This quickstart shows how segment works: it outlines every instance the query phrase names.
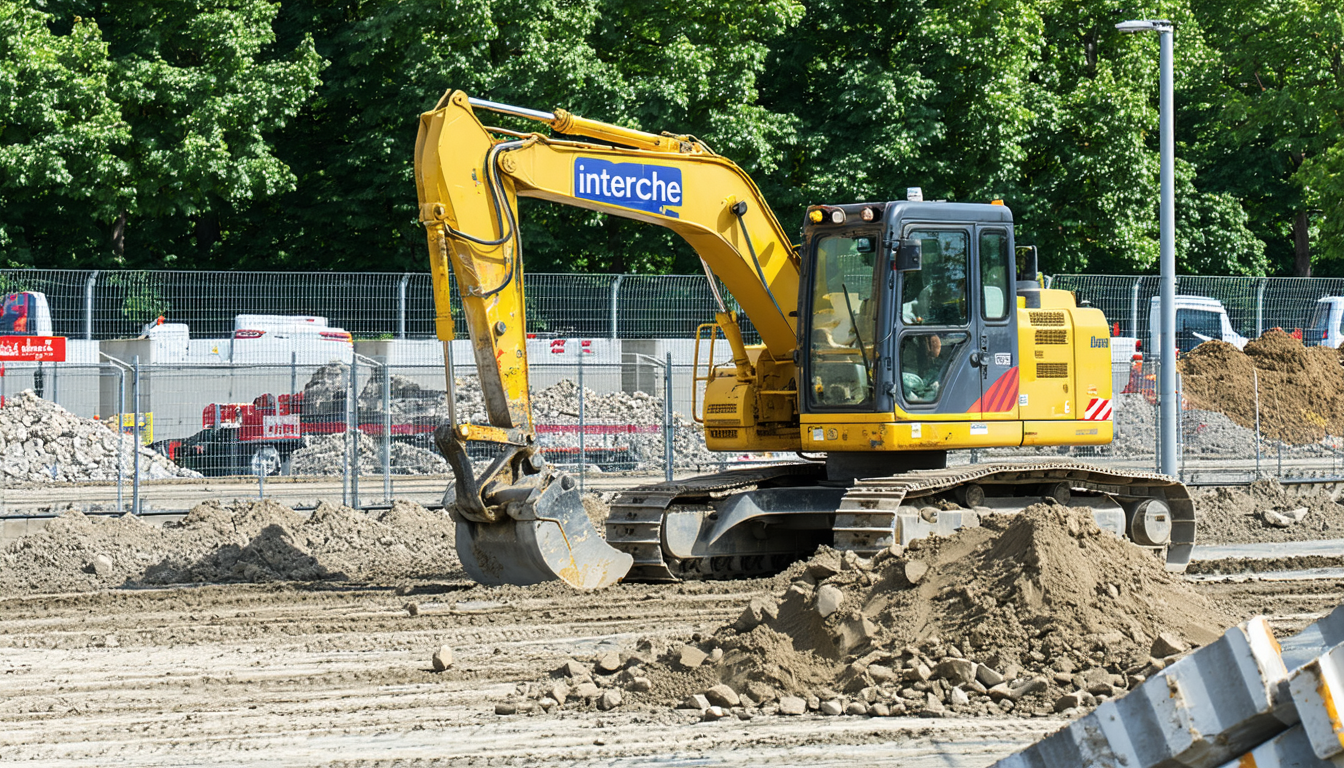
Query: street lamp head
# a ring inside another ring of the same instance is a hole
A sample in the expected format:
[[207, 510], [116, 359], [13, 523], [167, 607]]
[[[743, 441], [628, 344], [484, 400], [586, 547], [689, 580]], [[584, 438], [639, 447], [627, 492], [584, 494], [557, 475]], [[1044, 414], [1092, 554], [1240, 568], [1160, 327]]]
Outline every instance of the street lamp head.
[[1132, 20], [1122, 22], [1115, 25], [1116, 29], [1123, 32], [1140, 32], [1151, 31], [1166, 32], [1171, 31], [1172, 25], [1170, 21], [1166, 20]]

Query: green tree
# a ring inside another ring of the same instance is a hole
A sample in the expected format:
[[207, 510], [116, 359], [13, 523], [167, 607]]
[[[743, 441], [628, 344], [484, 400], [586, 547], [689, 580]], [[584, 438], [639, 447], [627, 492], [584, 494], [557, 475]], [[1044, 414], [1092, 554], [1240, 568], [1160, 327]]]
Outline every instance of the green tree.
[[283, 126], [315, 92], [322, 61], [307, 38], [290, 48], [276, 50], [272, 23], [280, 6], [261, 0], [66, 0], [52, 3], [57, 18], [74, 25], [82, 17], [96, 20], [106, 42], [112, 71], [108, 91], [130, 129], [130, 137], [116, 146], [112, 154], [127, 166], [127, 185], [119, 191], [117, 215], [106, 229], [106, 241], [118, 265], [148, 267], [191, 267], [207, 265], [221, 238], [221, 219], [238, 206], [269, 198], [295, 187], [295, 175], [275, 153], [269, 135]]
[[[1221, 0], [1193, 5], [1200, 24], [1219, 53], [1220, 83], [1208, 100], [1217, 105], [1217, 116], [1200, 147], [1207, 159], [1201, 167], [1221, 190], [1247, 201], [1259, 233], [1271, 243], [1271, 255], [1283, 261], [1282, 269], [1303, 277], [1312, 274], [1313, 244], [1321, 257], [1335, 262], [1344, 258], [1344, 213], [1339, 204], [1344, 197], [1344, 182], [1339, 181], [1344, 142], [1344, 22], [1339, 4], [1331, 0]], [[1313, 217], [1320, 230], [1313, 236]]]
[[111, 67], [96, 22], [82, 19], [74, 22], [66, 34], [53, 34], [48, 27], [51, 17], [22, 3], [0, 1], [0, 254], [6, 266], [65, 266], [95, 232], [97, 221], [108, 221], [116, 215], [120, 193], [128, 177], [128, 167], [111, 152], [126, 141], [130, 134], [108, 92]]

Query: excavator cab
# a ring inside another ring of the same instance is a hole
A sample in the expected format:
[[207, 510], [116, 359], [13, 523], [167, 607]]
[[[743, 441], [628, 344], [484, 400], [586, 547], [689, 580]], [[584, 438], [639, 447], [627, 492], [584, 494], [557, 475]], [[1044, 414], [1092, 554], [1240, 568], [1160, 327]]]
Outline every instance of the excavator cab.
[[[829, 462], [840, 475], [854, 477], [869, 473], [891, 474], [913, 466], [940, 466], [945, 451], [911, 451], [907, 441], [874, 441], [848, 449], [828, 436], [880, 414], [891, 414], [892, 422], [973, 421], [966, 437], [989, 437], [991, 421], [1016, 421], [1018, 348], [1011, 212], [1003, 205], [931, 203], [913, 200], [890, 203], [818, 206], [809, 211], [804, 226], [800, 345], [802, 349], [800, 378], [808, 383], [799, 399], [803, 421], [826, 424], [805, 434], [815, 446], [836, 454]], [[847, 458], [868, 469], [843, 472]], [[1007, 435], [1008, 444], [1017, 444], [1021, 436]]]

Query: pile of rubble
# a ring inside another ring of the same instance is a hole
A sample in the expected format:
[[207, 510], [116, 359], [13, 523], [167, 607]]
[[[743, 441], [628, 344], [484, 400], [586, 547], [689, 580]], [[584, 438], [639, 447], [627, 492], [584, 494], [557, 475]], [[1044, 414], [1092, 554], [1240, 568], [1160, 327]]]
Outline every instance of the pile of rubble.
[[[899, 715], [1030, 716], [1085, 709], [1134, 687], [1191, 648], [1214, 640], [1232, 619], [1213, 607], [1149, 553], [1097, 528], [1089, 511], [1039, 503], [1018, 515], [987, 515], [980, 526], [885, 551], [870, 559], [826, 549], [784, 574], [788, 587], [772, 598], [755, 598], [735, 623], [680, 644], [646, 638], [633, 653], [599, 656], [590, 667], [568, 662], [557, 675], [575, 706], [601, 706], [606, 689], [622, 688], [621, 701], [691, 710], [706, 719], [762, 713], [891, 716]], [[563, 702], [551, 682], [530, 687], [530, 704], [516, 699], [505, 705], [542, 708]]]
[[1184, 394], [1193, 406], [1223, 413], [1242, 427], [1254, 429], [1258, 417], [1262, 434], [1290, 444], [1319, 443], [1324, 437], [1344, 435], [1344, 372], [1339, 351], [1326, 347], [1304, 347], [1301, 341], [1279, 329], [1274, 329], [1246, 344], [1243, 351], [1228, 343], [1216, 340], [1204, 342], [1179, 360]]
[[[586, 463], [618, 469], [647, 469], [661, 466], [664, 458], [664, 400], [642, 392], [599, 394], [586, 387], [583, 393]], [[579, 443], [579, 388], [573, 380], [563, 380], [550, 387], [532, 392], [533, 416], [539, 428], [539, 445], [551, 461], [562, 464], [576, 462]], [[445, 391], [425, 388], [408, 378], [393, 373], [388, 383], [387, 414], [393, 424], [437, 425], [449, 422]], [[304, 387], [304, 415], [344, 415], [348, 368], [334, 362], [318, 370]], [[706, 449], [702, 425], [674, 412], [674, 467], [691, 469], [719, 463], [723, 457]], [[489, 423], [482, 394], [476, 377], [456, 377], [456, 417], [459, 422]], [[381, 423], [385, 415], [382, 373], [376, 371], [359, 391], [360, 421]], [[414, 462], [403, 469], [410, 474], [418, 471]], [[303, 466], [319, 466], [322, 462], [315, 459]]]
[[[291, 455], [291, 475], [342, 475], [349, 460], [350, 446], [344, 434], [323, 436], [307, 436], [303, 438], [304, 445]], [[392, 474], [409, 475], [445, 474], [450, 471], [448, 463], [436, 452], [394, 440], [390, 445], [389, 467]], [[383, 441], [358, 432], [359, 470], [361, 475], [383, 473]]]
[[[16, 396], [7, 398], [0, 410], [0, 472], [6, 484], [25, 483], [42, 484], [116, 480], [119, 474], [129, 480], [134, 473], [135, 443], [133, 435], [122, 435], [97, 420], [78, 417], [56, 404], [38, 397], [29, 389]], [[153, 450], [142, 446], [140, 451], [140, 479], [148, 480], [201, 476], [196, 472], [182, 468]]]
[[[599, 394], [584, 388], [584, 422], [591, 425], [631, 426], [631, 430], [602, 436], [602, 443], [590, 436], [585, 440], [590, 447], [595, 442], [604, 449], [616, 447], [628, 450], [634, 468], [645, 468], [652, 465], [662, 466], [665, 441], [662, 427], [665, 415], [663, 399], [641, 392]], [[554, 385], [533, 394], [533, 407], [538, 424], [555, 425], [573, 425], [573, 432], [552, 432], [547, 434], [543, 447], [576, 447], [578, 443], [578, 415], [579, 393], [577, 384], [570, 380], [562, 380]], [[673, 467], [691, 469], [721, 461], [723, 457], [706, 449], [703, 426], [673, 411]]]
[[1299, 487], [1291, 492], [1274, 479], [1263, 479], [1244, 487], [1220, 487], [1201, 490], [1194, 494], [1196, 509], [1196, 541], [1215, 543], [1249, 543], [1271, 541], [1294, 541], [1344, 538], [1344, 505], [1339, 504], [1330, 490], [1316, 486]]

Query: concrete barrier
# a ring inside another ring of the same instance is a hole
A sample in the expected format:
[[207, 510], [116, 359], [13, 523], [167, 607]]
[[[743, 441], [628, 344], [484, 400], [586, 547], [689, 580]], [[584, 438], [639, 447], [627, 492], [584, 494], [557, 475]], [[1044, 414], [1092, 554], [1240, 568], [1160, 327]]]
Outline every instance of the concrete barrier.
[[1096, 710], [1032, 746], [995, 764], [1001, 768], [1049, 768], [1053, 766], [1085, 766], [1101, 768], [1152, 768], [1181, 764], [1193, 768], [1211, 768], [1250, 750], [1288, 727], [1275, 713], [1284, 703], [1276, 701], [1277, 686], [1288, 674], [1267, 621], [1260, 616], [1228, 630], [1222, 638], [1194, 652], [1156, 674], [1122, 698], [1102, 703]]
[[1344, 664], [1344, 644], [1341, 644], [1304, 665], [1293, 673], [1289, 680], [1290, 693], [1313, 756], [1322, 763], [1344, 768]]

